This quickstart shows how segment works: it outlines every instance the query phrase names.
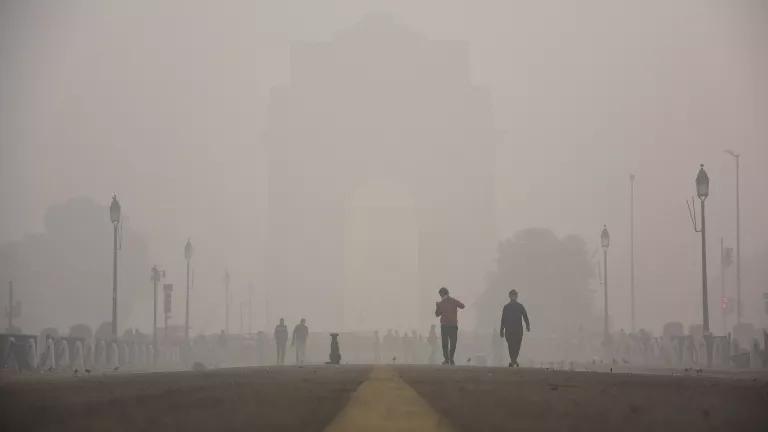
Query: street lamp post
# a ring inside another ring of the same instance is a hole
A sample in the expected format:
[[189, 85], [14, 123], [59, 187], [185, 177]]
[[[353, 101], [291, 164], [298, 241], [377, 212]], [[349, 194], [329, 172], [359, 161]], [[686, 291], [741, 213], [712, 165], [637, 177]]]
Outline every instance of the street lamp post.
[[607, 253], [610, 243], [610, 235], [605, 224], [601, 233], [601, 245], [603, 249], [604, 255], [603, 276], [604, 298], [604, 343], [607, 345], [609, 341], [608, 312], [608, 298], [607, 294], [608, 278]]
[[113, 290], [112, 313], [112, 336], [113, 340], [117, 340], [117, 268], [118, 232], [120, 219], [121, 207], [117, 199], [116, 195], [113, 195], [109, 210], [110, 214], [110, 219], [113, 225]]
[[630, 281], [631, 325], [631, 330], [634, 334], [636, 328], [635, 327], [635, 257], [634, 236], [635, 232], [634, 225], [634, 191], [635, 175], [631, 173], [629, 178], [630, 182]]
[[726, 150], [725, 152], [731, 155], [735, 159], [736, 167], [736, 256], [737, 292], [736, 294], [737, 324], [741, 324], [742, 312], [741, 289], [741, 275], [740, 266], [741, 262], [740, 257], [740, 171], [740, 155], [731, 150]]
[[695, 179], [697, 195], [701, 204], [701, 226], [700, 231], [701, 235], [702, 273], [702, 294], [703, 316], [703, 335], [707, 350], [707, 366], [711, 368], [712, 357], [711, 336], [710, 332], [708, 306], [707, 271], [706, 248], [706, 232], [705, 209], [705, 202], [709, 194], [709, 178], [702, 163]]
[[193, 253], [193, 247], [189, 238], [184, 248], [184, 252], [187, 265], [186, 268], [186, 303], [185, 326], [185, 342], [189, 345], [189, 334], [190, 292], [190, 266], [191, 260]]

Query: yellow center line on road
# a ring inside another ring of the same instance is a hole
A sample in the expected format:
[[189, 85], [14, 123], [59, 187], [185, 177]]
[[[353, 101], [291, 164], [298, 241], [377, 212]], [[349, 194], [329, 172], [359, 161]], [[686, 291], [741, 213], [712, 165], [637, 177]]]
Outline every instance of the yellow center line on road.
[[382, 366], [375, 366], [368, 379], [362, 383], [352, 395], [350, 401], [325, 430], [325, 432], [370, 431], [413, 431], [426, 432], [431, 431], [452, 432], [456, 430], [445, 419], [435, 412], [427, 402], [412, 388], [401, 379], [393, 368]]

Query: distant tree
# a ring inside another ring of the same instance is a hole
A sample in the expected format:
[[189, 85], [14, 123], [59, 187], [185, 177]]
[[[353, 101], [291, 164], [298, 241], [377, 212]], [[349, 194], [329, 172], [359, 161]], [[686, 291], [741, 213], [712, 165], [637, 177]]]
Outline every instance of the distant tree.
[[93, 331], [89, 325], [85, 324], [75, 324], [70, 328], [69, 333], [69, 337], [79, 337], [84, 339], [89, 340], [93, 337]]
[[477, 302], [478, 312], [478, 329], [498, 329], [502, 305], [508, 301], [507, 293], [511, 289], [517, 289], [520, 294], [520, 300], [526, 307], [531, 318], [533, 327], [540, 334], [566, 334], [588, 325], [593, 319], [589, 289], [590, 281], [594, 276], [585, 241], [580, 236], [570, 235], [559, 239], [550, 229], [530, 228], [518, 232], [511, 238], [499, 243], [496, 269], [489, 276], [486, 289]]
[[41, 332], [41, 336], [45, 339], [49, 336], [56, 338], [60, 336], [58, 329], [50, 327], [46, 327], [48, 328], [44, 328]]
[[112, 322], [102, 322], [97, 329], [95, 333], [95, 339], [111, 339], [112, 335]]

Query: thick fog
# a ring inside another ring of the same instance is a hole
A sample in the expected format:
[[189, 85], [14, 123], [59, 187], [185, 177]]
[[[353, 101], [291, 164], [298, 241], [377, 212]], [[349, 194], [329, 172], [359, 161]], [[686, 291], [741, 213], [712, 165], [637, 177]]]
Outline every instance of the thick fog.
[[[280, 316], [292, 324], [304, 316], [313, 330], [429, 329], [441, 285], [468, 306], [459, 318], [465, 328], [496, 326], [506, 290], [516, 287], [536, 329], [601, 328], [603, 302], [597, 272], [601, 260], [600, 231], [605, 223], [610, 231], [608, 290], [611, 329], [630, 328], [629, 223], [629, 175], [635, 174], [636, 325], [658, 333], [665, 322], [701, 323], [701, 247], [686, 210], [700, 163], [712, 179], [706, 211], [711, 328], [720, 332], [720, 238], [728, 248], [736, 245], [735, 163], [725, 148], [741, 153], [741, 247], [744, 320], [764, 327], [768, 318], [762, 296], [768, 289], [768, 49], [768, 3], [760, 1], [422, 1], [95, 1], [2, 1], [0, 10], [0, 305], [6, 310], [8, 280], [24, 307], [16, 323], [25, 333], [112, 320], [112, 230], [108, 209], [113, 193], [123, 205], [119, 257], [119, 328], [152, 329], [152, 264], [166, 270], [164, 283], [174, 283], [172, 324], [183, 325], [186, 282], [185, 242], [194, 245], [190, 322], [193, 334], [219, 332], [225, 326], [224, 273], [231, 274], [229, 331], [271, 330]], [[725, 276], [727, 295], [735, 297], [735, 265]]]

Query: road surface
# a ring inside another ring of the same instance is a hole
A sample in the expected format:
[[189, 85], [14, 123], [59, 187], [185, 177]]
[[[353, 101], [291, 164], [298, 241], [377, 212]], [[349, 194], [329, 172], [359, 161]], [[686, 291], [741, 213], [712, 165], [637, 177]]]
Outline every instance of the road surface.
[[738, 377], [684, 376], [554, 371], [542, 369], [406, 366], [307, 366], [238, 368], [196, 372], [96, 375], [81, 377], [30, 376], [4, 379], [0, 384], [0, 430], [7, 431], [320, 431], [618, 431], [768, 431], [768, 378], [761, 376]]

